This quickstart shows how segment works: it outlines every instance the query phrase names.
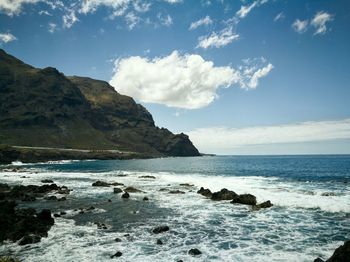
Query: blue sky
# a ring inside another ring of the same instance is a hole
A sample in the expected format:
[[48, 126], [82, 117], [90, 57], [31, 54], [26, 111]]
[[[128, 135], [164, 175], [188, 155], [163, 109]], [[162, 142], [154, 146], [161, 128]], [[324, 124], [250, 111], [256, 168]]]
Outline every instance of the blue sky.
[[84, 0], [59, 1], [37, 0], [0, 0], [0, 44], [2, 48], [24, 61], [37, 67], [54, 66], [67, 75], [87, 76], [108, 81], [121, 93], [133, 96], [137, 101], [145, 105], [153, 115], [157, 125], [166, 127], [175, 132], [187, 132], [201, 151], [229, 154], [345, 153], [350, 153], [350, 89], [349, 85], [350, 67], [350, 2], [345, 0], [329, 1], [291, 1], [275, 0], [237, 1], [219, 0], [202, 1], [186, 0]]

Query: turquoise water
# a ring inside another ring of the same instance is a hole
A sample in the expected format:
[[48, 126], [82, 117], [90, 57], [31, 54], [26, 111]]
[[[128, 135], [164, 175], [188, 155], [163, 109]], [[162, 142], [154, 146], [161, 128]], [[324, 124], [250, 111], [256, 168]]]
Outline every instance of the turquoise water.
[[[41, 243], [28, 247], [20, 247], [15, 244], [7, 244], [0, 247], [0, 252], [14, 254], [28, 261], [103, 261], [110, 260], [109, 256], [117, 251], [123, 252], [123, 261], [176, 261], [180, 259], [187, 261], [311, 261], [319, 256], [325, 258], [329, 257], [337, 246], [350, 237], [350, 156], [346, 155], [336, 156], [229, 156], [117, 161], [67, 161], [45, 164], [22, 165], [25, 171], [16, 173], [0, 172], [0, 182], [30, 184], [40, 184], [41, 179], [51, 179], [60, 185], [66, 185], [73, 190], [65, 202], [50, 203], [43, 201], [20, 205], [30, 205], [39, 209], [48, 206], [55, 212], [64, 210], [68, 215], [64, 218], [57, 218], [48, 238], [43, 239]], [[252, 211], [249, 206], [235, 205], [225, 202], [214, 202], [195, 193], [202, 186], [209, 188], [213, 191], [227, 188], [239, 193], [250, 193], [256, 195], [259, 203], [270, 199], [275, 206], [271, 209]], [[131, 194], [131, 199], [124, 201], [109, 188], [97, 188], [90, 185], [97, 180], [122, 183], [139, 188], [144, 192]], [[161, 235], [151, 234], [153, 227], [164, 224], [169, 225], [170, 231]], [[199, 248], [203, 254], [199, 257], [191, 257], [186, 252], [192, 248]], [[95, 205], [95, 210], [80, 214], [73, 209]], [[109, 229], [101, 230], [95, 225], [96, 221], [105, 223]], [[167, 190], [180, 190], [186, 193], [178, 195], [169, 194]], [[161, 238], [165, 245], [155, 245], [157, 238]], [[146, 175], [153, 175], [155, 179], [141, 178]], [[149, 202], [141, 201], [145, 195], [150, 198]], [[113, 240], [118, 236], [123, 242], [117, 243]], [[179, 185], [183, 183], [193, 184], [194, 187]]]

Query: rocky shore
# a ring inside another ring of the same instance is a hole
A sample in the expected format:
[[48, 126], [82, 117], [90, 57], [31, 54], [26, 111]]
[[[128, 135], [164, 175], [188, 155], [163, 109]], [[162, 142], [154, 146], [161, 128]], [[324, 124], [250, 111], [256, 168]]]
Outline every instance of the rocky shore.
[[[31, 245], [40, 242], [43, 237], [47, 237], [51, 228], [55, 223], [55, 218], [66, 219], [71, 219], [67, 214], [66, 209], [71, 209], [81, 216], [86, 216], [97, 210], [98, 202], [93, 205], [78, 208], [66, 206], [60, 210], [60, 205], [53, 213], [49, 208], [37, 209], [25, 207], [26, 203], [33, 203], [40, 200], [43, 206], [50, 207], [49, 203], [61, 202], [69, 200], [71, 189], [63, 185], [58, 185], [51, 179], [42, 179], [40, 185], [11, 185], [4, 183], [0, 184], [0, 242], [9, 241], [22, 245]], [[208, 201], [221, 202], [226, 205], [230, 205], [234, 208], [238, 205], [248, 206], [251, 212], [258, 212], [262, 209], [274, 208], [270, 201], [259, 202], [256, 196], [250, 193], [240, 194], [226, 188], [213, 192], [207, 188], [201, 187], [198, 189], [195, 185], [186, 183], [181, 183], [177, 189], [174, 185], [158, 190], [159, 194], [166, 194], [175, 198], [178, 196], [185, 195], [194, 190], [198, 195], [198, 200], [203, 197]], [[143, 188], [139, 188], [115, 181], [109, 181], [97, 180], [90, 184], [92, 189], [101, 190], [109, 190], [109, 197], [108, 202], [113, 202], [115, 197], [122, 199], [127, 204], [135, 201], [147, 203], [152, 203], [152, 198]], [[149, 233], [155, 236], [156, 240], [153, 244], [161, 247], [166, 242], [171, 240], [171, 234], [176, 233], [176, 228], [171, 223], [167, 224], [162, 221], [159, 225], [152, 228]], [[344, 245], [337, 248], [332, 256], [327, 261], [317, 257], [314, 262], [342, 262], [349, 261], [350, 253], [350, 241], [346, 241]], [[205, 251], [198, 246], [197, 248], [190, 248], [187, 252], [187, 257], [201, 258]], [[96, 220], [93, 223], [98, 230], [111, 230], [111, 227], [107, 221]], [[118, 250], [108, 255], [112, 259], [117, 259], [124, 256], [125, 250]], [[138, 179], [146, 181], [154, 181], [156, 177], [148, 175], [138, 176]], [[123, 238], [118, 237], [113, 240], [117, 243], [125, 241], [133, 236], [125, 234]], [[0, 261], [17, 261], [15, 260], [4, 260], [12, 258], [0, 257]], [[176, 260], [179, 262], [184, 260]]]

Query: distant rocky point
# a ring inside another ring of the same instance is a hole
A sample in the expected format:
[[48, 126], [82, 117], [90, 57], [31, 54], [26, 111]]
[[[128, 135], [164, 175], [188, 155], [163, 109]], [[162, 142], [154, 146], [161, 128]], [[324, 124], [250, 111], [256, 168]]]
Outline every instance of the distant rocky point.
[[[138, 104], [130, 97], [119, 94], [115, 89], [106, 82], [78, 76], [68, 77], [51, 67], [39, 69], [26, 64], [0, 49], [0, 144], [11, 146], [9, 147], [1, 146], [7, 150], [0, 149], [0, 162], [7, 162], [15, 159], [27, 161], [38, 161], [68, 159], [84, 159], [95, 158], [99, 159], [138, 158], [172, 156], [199, 156], [199, 153], [186, 134], [174, 134], [167, 129], [156, 127], [152, 116], [142, 105]], [[46, 159], [46, 151], [51, 156]], [[77, 149], [71, 152], [67, 149]]]

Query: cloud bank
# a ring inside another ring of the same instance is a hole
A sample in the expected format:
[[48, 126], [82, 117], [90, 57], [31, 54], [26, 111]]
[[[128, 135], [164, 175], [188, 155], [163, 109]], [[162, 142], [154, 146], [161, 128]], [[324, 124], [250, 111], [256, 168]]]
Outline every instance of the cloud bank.
[[186, 54], [182, 55], [177, 51], [173, 51], [170, 55], [163, 57], [157, 57], [153, 59], [144, 58], [139, 56], [133, 56], [115, 61], [115, 73], [109, 83], [120, 93], [131, 96], [143, 102], [163, 104], [170, 107], [189, 109], [195, 109], [205, 107], [214, 101], [217, 96], [217, 92], [219, 88], [226, 88], [236, 84], [242, 88], [256, 88], [260, 78], [266, 76], [274, 67], [270, 64], [260, 68], [256, 65], [249, 67], [249, 65], [235, 69], [229, 66], [215, 66], [213, 62], [204, 60], [200, 55], [192, 54]]
[[250, 146], [263, 145], [297, 143], [324, 141], [328, 141], [340, 139], [350, 139], [350, 119], [344, 119], [346, 120], [332, 121], [306, 122], [293, 124], [270, 126], [239, 128], [215, 127], [203, 128], [194, 130], [188, 133], [191, 140], [202, 152], [234, 152], [237, 148]]

